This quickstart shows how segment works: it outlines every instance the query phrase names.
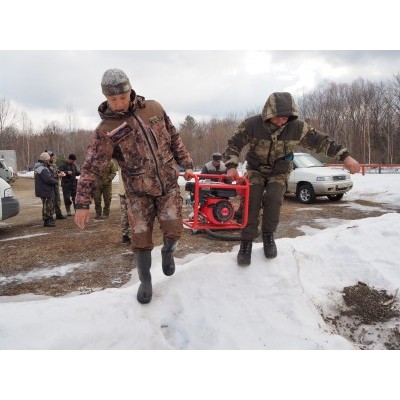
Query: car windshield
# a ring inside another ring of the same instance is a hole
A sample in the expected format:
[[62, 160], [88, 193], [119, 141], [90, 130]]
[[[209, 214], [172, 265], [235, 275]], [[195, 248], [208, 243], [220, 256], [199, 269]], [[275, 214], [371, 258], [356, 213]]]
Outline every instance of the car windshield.
[[296, 167], [304, 168], [313, 167], [321, 167], [325, 166], [321, 162], [311, 155], [309, 154], [295, 154], [294, 157], [294, 161], [293, 161]]

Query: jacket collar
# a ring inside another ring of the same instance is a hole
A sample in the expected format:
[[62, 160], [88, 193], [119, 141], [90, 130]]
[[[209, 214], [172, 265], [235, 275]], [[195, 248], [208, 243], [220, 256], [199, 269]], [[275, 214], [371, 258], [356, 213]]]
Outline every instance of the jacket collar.
[[128, 110], [124, 112], [116, 112], [111, 109], [108, 105], [107, 100], [101, 103], [98, 108], [98, 112], [101, 119], [122, 119], [133, 115], [136, 110], [143, 108], [145, 108], [145, 99], [143, 96], [137, 95], [133, 89], [131, 91], [131, 104]]

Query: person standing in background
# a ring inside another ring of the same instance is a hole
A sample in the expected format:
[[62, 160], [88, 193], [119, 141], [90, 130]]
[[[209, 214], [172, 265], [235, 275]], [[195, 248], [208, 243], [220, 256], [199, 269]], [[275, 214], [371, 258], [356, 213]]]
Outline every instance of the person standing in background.
[[[96, 214], [95, 219], [105, 219], [109, 217], [110, 211], [110, 207], [112, 199], [112, 182], [115, 176], [117, 171], [117, 167], [115, 162], [112, 159], [103, 174], [101, 182], [98, 187], [95, 194], [94, 198], [95, 206], [95, 210]], [[102, 209], [102, 197], [104, 204]]]
[[60, 187], [59, 189], [60, 184], [59, 179], [63, 177], [65, 175], [64, 173], [59, 171], [54, 161], [55, 161], [55, 153], [49, 150], [45, 150], [50, 156], [50, 162], [49, 166], [50, 172], [51, 172], [53, 177], [57, 179], [57, 184], [55, 187], [55, 193], [54, 206], [56, 217], [57, 220], [66, 219], [67, 217], [62, 214], [61, 208], [61, 204]]
[[67, 212], [67, 216], [71, 216], [71, 206], [72, 204], [75, 210], [75, 202], [77, 183], [77, 178], [80, 174], [80, 171], [78, 167], [75, 162], [76, 158], [75, 154], [70, 154], [65, 162], [60, 166], [59, 170], [65, 173], [61, 180], [61, 184], [63, 193], [65, 207]]
[[58, 183], [58, 179], [54, 178], [49, 168], [50, 162], [50, 156], [47, 152], [43, 152], [34, 166], [34, 173], [35, 195], [36, 197], [40, 197], [42, 201], [42, 217], [44, 222], [43, 227], [55, 227], [54, 213], [54, 209], [55, 187]]
[[206, 163], [203, 167], [201, 171], [201, 174], [216, 174], [214, 175], [226, 174], [227, 169], [223, 161], [222, 160], [222, 154], [217, 152], [212, 154], [212, 160]]

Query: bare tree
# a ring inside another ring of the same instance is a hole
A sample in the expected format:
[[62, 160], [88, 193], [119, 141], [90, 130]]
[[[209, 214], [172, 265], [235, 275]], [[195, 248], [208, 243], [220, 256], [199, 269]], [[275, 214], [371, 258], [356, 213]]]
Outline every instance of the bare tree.
[[17, 132], [16, 128], [17, 118], [17, 112], [10, 104], [9, 100], [6, 98], [1, 98], [0, 101], [0, 148], [6, 149], [9, 148], [10, 144], [13, 140]]

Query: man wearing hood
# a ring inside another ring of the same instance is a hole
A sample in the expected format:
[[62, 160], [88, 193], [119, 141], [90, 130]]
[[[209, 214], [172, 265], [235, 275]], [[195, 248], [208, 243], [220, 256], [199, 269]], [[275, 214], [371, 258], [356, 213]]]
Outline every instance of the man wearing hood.
[[75, 221], [82, 230], [89, 220], [89, 207], [102, 176], [112, 158], [116, 160], [121, 170], [128, 208], [128, 217], [131, 228], [131, 245], [135, 255], [136, 265], [141, 283], [138, 290], [137, 299], [140, 303], [149, 303], [152, 297], [152, 289], [150, 269], [151, 265], [151, 252], [154, 246], [152, 239], [153, 226], [156, 216], [163, 234], [162, 268], [165, 275], [170, 276], [176, 271], [173, 254], [183, 230], [182, 219], [182, 203], [178, 181], [180, 165], [185, 169], [184, 177], [188, 180], [193, 176], [193, 162], [177, 131], [159, 102], [145, 99], [135, 93], [126, 74], [118, 69], [110, 69], [103, 74], [101, 85], [102, 91], [107, 100], [100, 105], [98, 111], [102, 120], [96, 129], [89, 144], [85, 161], [83, 165], [77, 189]]
[[239, 179], [237, 169], [240, 153], [244, 146], [250, 145], [246, 155], [247, 167], [246, 175], [250, 183], [250, 190], [248, 224], [241, 232], [241, 243], [237, 258], [238, 264], [245, 267], [251, 263], [252, 241], [257, 237], [260, 210], [263, 203], [262, 222], [262, 235], [265, 257], [271, 259], [277, 257], [277, 250], [273, 235], [279, 223], [280, 212], [286, 187], [286, 181], [292, 169], [293, 150], [296, 146], [300, 146], [343, 162], [344, 167], [353, 174], [359, 172], [360, 164], [350, 156], [348, 149], [325, 134], [318, 131], [299, 118], [297, 107], [291, 94], [286, 92], [275, 92], [270, 95], [266, 102], [261, 114], [248, 118], [241, 123], [232, 137], [228, 141], [228, 147], [224, 154], [224, 161], [228, 170], [226, 174], [234, 180]]

